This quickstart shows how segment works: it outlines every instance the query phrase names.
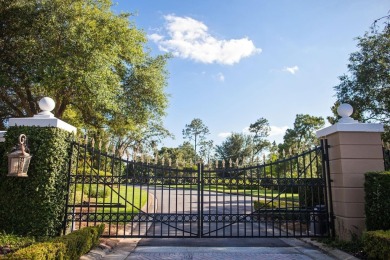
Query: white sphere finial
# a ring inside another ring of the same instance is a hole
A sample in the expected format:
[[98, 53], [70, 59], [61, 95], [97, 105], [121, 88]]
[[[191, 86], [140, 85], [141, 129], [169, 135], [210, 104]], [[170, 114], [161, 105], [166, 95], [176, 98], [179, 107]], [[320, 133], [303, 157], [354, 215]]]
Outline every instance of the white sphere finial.
[[41, 110], [44, 111], [48, 111], [48, 112], [52, 111], [55, 107], [55, 103], [53, 99], [49, 97], [45, 97], [41, 99], [38, 104]]
[[338, 112], [339, 116], [344, 117], [349, 117], [351, 116], [353, 112], [353, 108], [350, 104], [344, 103], [342, 103], [342, 105], [341, 103], [337, 109], [337, 114]]
[[342, 117], [339, 121], [339, 123], [357, 123], [358, 121], [350, 117], [353, 113], [353, 107], [349, 104], [345, 103], [341, 103], [337, 109], [337, 111], [338, 115]]
[[33, 117], [48, 118], [54, 118], [54, 115], [49, 111], [52, 111], [55, 107], [55, 103], [53, 99], [49, 97], [43, 97], [38, 103], [39, 106], [42, 111]]

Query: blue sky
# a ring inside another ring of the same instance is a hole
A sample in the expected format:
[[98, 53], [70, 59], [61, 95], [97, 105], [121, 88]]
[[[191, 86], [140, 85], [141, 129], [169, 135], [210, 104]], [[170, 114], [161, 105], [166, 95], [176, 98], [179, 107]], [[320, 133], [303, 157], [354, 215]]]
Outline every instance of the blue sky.
[[272, 128], [270, 140], [281, 142], [286, 127], [292, 127], [296, 114], [307, 114], [325, 117], [331, 115], [330, 108], [335, 100], [333, 87], [338, 84], [338, 77], [347, 72], [349, 54], [357, 50], [355, 38], [364, 34], [376, 19], [386, 15], [390, 9], [390, 2], [386, 0], [324, 0], [318, 1], [310, 0], [228, 0], [224, 1], [210, 0], [185, 1], [171, 0], [156, 0], [144, 1], [114, 0], [113, 11], [135, 13], [131, 20], [148, 35], [149, 41], [148, 46], [153, 54], [161, 54], [168, 51], [175, 55], [168, 63], [169, 78], [167, 90], [170, 104], [164, 122], [165, 127], [175, 135], [175, 140], [165, 140], [163, 145], [173, 147], [183, 143], [182, 130], [193, 118], [200, 118], [208, 127], [211, 134], [207, 137], [219, 145], [230, 132], [241, 132], [260, 117], [267, 118]]

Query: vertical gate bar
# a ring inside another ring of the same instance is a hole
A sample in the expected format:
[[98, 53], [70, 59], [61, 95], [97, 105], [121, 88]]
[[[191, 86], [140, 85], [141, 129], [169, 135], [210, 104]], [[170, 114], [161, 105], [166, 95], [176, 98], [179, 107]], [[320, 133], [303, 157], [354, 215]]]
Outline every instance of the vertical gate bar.
[[253, 168], [251, 168], [250, 171], [250, 189], [251, 193], [250, 202], [250, 208], [251, 216], [250, 214], [251, 228], [251, 237], [254, 237], [254, 229], [253, 212]]
[[[103, 189], [105, 195], [107, 190], [107, 188], [106, 190], [107, 178], [107, 171], [108, 157], [107, 150], [106, 153], [104, 155], [104, 180], [103, 185], [104, 183]], [[106, 211], [104, 207], [102, 208], [101, 219], [102, 223], [104, 222]], [[104, 197], [103, 202], [107, 201], [106, 200]]]
[[125, 206], [124, 215], [124, 220], [123, 224], [124, 226], [123, 235], [126, 236], [126, 229], [128, 221], [128, 211], [127, 213], [128, 205], [128, 199], [127, 201], [128, 195], [128, 186], [129, 168], [129, 158], [128, 156], [125, 162], [125, 170], [126, 168], [124, 180], [125, 186], [125, 196], [126, 200], [124, 202], [124, 208]]
[[192, 198], [193, 194], [192, 195], [193, 183], [193, 175], [192, 173], [187, 177], [186, 178], [186, 184], [188, 180], [190, 185], [189, 194], [189, 222], [189, 228], [190, 236], [192, 236], [192, 221], [193, 215], [192, 208], [193, 202]]
[[130, 162], [130, 166], [128, 167], [132, 167], [132, 178], [131, 176], [132, 182], [131, 180], [132, 187], [131, 185], [132, 191], [132, 197], [131, 214], [131, 221], [130, 236], [133, 236], [134, 234], [134, 225], [135, 227], [134, 220], [135, 219], [134, 208], [135, 189], [135, 185], [137, 181], [137, 180], [135, 172], [135, 167], [134, 162]]
[[[87, 208], [86, 218], [87, 222], [87, 227], [89, 226], [89, 222], [90, 210], [91, 207], [90, 206], [92, 183], [92, 176], [93, 158], [93, 151], [91, 155], [90, 153], [92, 160], [91, 158], [91, 163], [89, 171], [89, 186], [88, 191]], [[86, 148], [85, 148], [88, 153], [88, 148], [86, 143]]]
[[[222, 183], [223, 197], [223, 210], [222, 214], [223, 226], [225, 227], [226, 225], [226, 214], [225, 216], [226, 208], [225, 206], [226, 202], [226, 197], [225, 199], [226, 193], [225, 194], [226, 184], [226, 177], [224, 171], [222, 177], [223, 185]], [[227, 236], [226, 235], [226, 229], [227, 228], [223, 228], [223, 237]], [[216, 167], [215, 172], [216, 176], [218, 176], [217, 169]]]
[[68, 191], [65, 196], [65, 208], [63, 224], [63, 235], [67, 234], [66, 233], [66, 230], [68, 217], [69, 203], [70, 185], [72, 160], [73, 152], [73, 148], [74, 144], [72, 140], [70, 146], [68, 153], [68, 166], [67, 164], [68, 169], [67, 174], [68, 174], [67, 179], [67, 191]]
[[[207, 178], [208, 190], [208, 216], [209, 214], [208, 223], [208, 236], [211, 236], [212, 226], [212, 218], [217, 216], [215, 212], [215, 214], [213, 217], [211, 209], [212, 207], [212, 197], [215, 197], [213, 196], [212, 195], [212, 179], [210, 175], [205, 175], [202, 168], [202, 170], [204, 179]], [[217, 196], [217, 194], [214, 195]]]
[[202, 237], [203, 229], [203, 205], [202, 200], [203, 196], [202, 187], [201, 181], [202, 183], [202, 179], [201, 172], [202, 174], [201, 165], [199, 162], [197, 172], [197, 189], [198, 191], [197, 196], [198, 208], [197, 206], [198, 218], [198, 237], [200, 238]]
[[[145, 177], [146, 185], [146, 205], [145, 210], [146, 208], [145, 225], [145, 236], [148, 236], [149, 228], [148, 230], [149, 220], [149, 198], [150, 198], [149, 194], [150, 176], [149, 172], [147, 172]], [[141, 200], [139, 207], [140, 208], [142, 209], [142, 202]], [[135, 163], [138, 164], [136, 156], [135, 157]]]
[[[111, 158], [111, 173], [110, 190], [110, 202], [112, 202], [113, 195], [114, 181], [114, 162], [115, 154], [114, 154], [110, 156]], [[113, 215], [112, 211], [112, 207], [109, 207], [109, 229], [108, 231], [110, 237], [111, 235], [111, 230]]]
[[178, 172], [176, 172], [175, 177], [175, 206], [176, 210], [175, 215], [175, 237], [178, 237], [178, 219], [179, 215], [178, 208], [178, 177]]
[[[243, 173], [244, 171], [243, 181], [244, 193], [243, 191], [244, 196], [243, 194], [244, 202], [244, 213], [243, 217], [245, 218], [243, 218], [244, 224], [244, 237], [246, 237], [247, 224], [246, 217], [246, 202], [247, 198], [246, 193], [246, 185], [247, 187], [246, 180], [246, 174], [244, 170]], [[243, 164], [245, 163], [243, 162], [242, 162]]]
[[84, 192], [85, 180], [86, 162], [86, 145], [84, 145], [83, 163], [82, 180], [81, 196], [81, 200], [80, 213], [79, 212], [80, 216], [79, 218], [78, 229], [82, 228], [81, 227], [83, 214], [83, 200]]
[[185, 173], [183, 173], [183, 175], [179, 177], [181, 177], [181, 182], [183, 187], [182, 188], [182, 224], [181, 222], [182, 230], [182, 235], [184, 238], [185, 234], [185, 203], [186, 193], [187, 187], [186, 189]]
[[[153, 191], [153, 216], [151, 222], [152, 220], [153, 230], [153, 235], [151, 236], [155, 237], [156, 235], [156, 214], [157, 216], [156, 208], [157, 204], [156, 206], [157, 189], [158, 175], [154, 174], [156, 173], [154, 171], [153, 174], [147, 169], [148, 174], [151, 175], [152, 175], [154, 184]], [[142, 161], [138, 164], [140, 164], [143, 169], [144, 167], [144, 165]]]
[[257, 191], [257, 198], [256, 198], [258, 202], [259, 207], [257, 211], [256, 212], [257, 218], [258, 232], [258, 236], [261, 237], [261, 222], [260, 205], [260, 192], [261, 174], [261, 169], [265, 169], [265, 167], [261, 168], [261, 164], [260, 162], [257, 166], [256, 171]]
[[[167, 227], [168, 229], [168, 236], [170, 236], [170, 224], [171, 226], [170, 220], [171, 210], [170, 212], [171, 206], [171, 184], [172, 174], [173, 173], [169, 172], [168, 191], [168, 221], [167, 219], [168, 223]], [[185, 165], [184, 166], [185, 168]], [[183, 170], [184, 172], [184, 169]]]
[[[100, 173], [101, 157], [101, 150], [98, 150], [97, 161], [97, 172], [98, 170], [97, 176], [98, 174], [97, 179], [97, 183], [99, 183], [100, 177]], [[97, 224], [97, 204], [96, 207], [94, 217], [94, 226], [98, 225]], [[97, 184], [97, 187], [99, 187], [99, 184]], [[103, 184], [103, 189], [104, 189], [104, 185]], [[98, 191], [97, 189], [97, 193], [98, 195]], [[104, 198], [103, 201], [104, 203]], [[104, 194], [104, 190], [103, 191]]]
[[[232, 200], [233, 200], [232, 196], [233, 182], [232, 171], [228, 171], [230, 185], [229, 197], [229, 201], [230, 209], [229, 213], [230, 231], [230, 236], [233, 236], [233, 224], [232, 226], [233, 211]], [[226, 172], [226, 168], [222, 169]]]
[[[160, 228], [160, 236], [163, 236], [163, 224], [162, 222], [164, 210], [163, 206], [164, 206], [163, 200], [164, 202], [164, 185], [165, 173], [163, 173], [160, 175], [161, 179], [161, 198], [160, 215], [160, 222], [159, 220]], [[154, 172], [156, 176], [160, 176], [159, 175], [156, 169]], [[156, 226], [156, 223], [155, 224]]]
[[236, 217], [237, 223], [236, 221], [237, 227], [237, 235], [239, 238], [240, 234], [240, 229], [239, 231], [240, 226], [240, 222], [239, 220], [240, 218], [239, 213], [240, 215], [239, 204], [239, 184], [240, 180], [239, 176], [238, 171], [233, 169], [234, 174], [236, 177], [236, 206]]
[[118, 155], [118, 162], [119, 164], [117, 168], [118, 168], [118, 173], [117, 177], [116, 184], [118, 188], [117, 192], [118, 192], [117, 200], [116, 215], [116, 237], [120, 236], [119, 235], [120, 214], [120, 210], [119, 206], [120, 204], [121, 184], [120, 179], [121, 181], [121, 176], [122, 172], [121, 171], [122, 160]]

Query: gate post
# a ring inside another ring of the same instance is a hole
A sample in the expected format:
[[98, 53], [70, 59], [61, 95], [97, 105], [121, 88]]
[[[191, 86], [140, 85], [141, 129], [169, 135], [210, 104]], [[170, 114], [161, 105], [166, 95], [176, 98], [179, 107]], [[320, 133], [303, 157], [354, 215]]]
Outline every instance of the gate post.
[[27, 137], [27, 143], [32, 157], [27, 178], [8, 177], [5, 170], [7, 166], [4, 156], [0, 164], [0, 230], [21, 235], [29, 234], [35, 236], [54, 236], [59, 235], [63, 226], [63, 221], [65, 213], [65, 200], [68, 175], [67, 168], [69, 162], [70, 140], [73, 137], [71, 133], [76, 131], [76, 128], [54, 117], [54, 115], [49, 111], [53, 110], [55, 105], [53, 100], [49, 98], [44, 98], [39, 102], [39, 106], [44, 111], [33, 117], [27, 118], [11, 118], [9, 121], [9, 127], [5, 136], [5, 153], [9, 152], [15, 144], [19, 135], [24, 133]]
[[328, 148], [329, 169], [331, 181], [331, 194], [334, 216], [334, 224], [336, 237], [342, 240], [350, 240], [356, 236], [360, 237], [365, 228], [365, 211], [364, 213], [365, 202], [364, 181], [365, 183], [364, 173], [371, 171], [377, 171], [384, 170], [384, 166], [381, 137], [381, 133], [384, 132], [382, 124], [365, 123], [361, 123], [349, 117], [353, 111], [352, 107], [347, 104], [341, 104], [338, 110], [338, 114], [342, 117], [336, 124], [317, 131], [317, 137], [323, 139], [327, 139], [329, 147]]

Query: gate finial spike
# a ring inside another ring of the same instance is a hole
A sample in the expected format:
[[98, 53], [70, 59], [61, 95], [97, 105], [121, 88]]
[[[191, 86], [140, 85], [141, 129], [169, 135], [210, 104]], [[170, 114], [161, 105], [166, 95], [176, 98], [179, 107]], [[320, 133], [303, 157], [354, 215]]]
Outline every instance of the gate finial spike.
[[266, 157], [264, 153], [263, 154], [263, 161], [264, 165], [266, 161]]
[[236, 158], [236, 162], [234, 163], [236, 163], [236, 167], [239, 167], [239, 160], [240, 159]]
[[108, 153], [109, 148], [110, 144], [108, 140], [105, 146], [105, 152]]
[[91, 146], [93, 150], [95, 147], [95, 141], [93, 137], [91, 140]]
[[229, 162], [229, 167], [232, 168], [232, 159], [230, 157]]
[[88, 143], [88, 137], [89, 136], [85, 135], [84, 142], [85, 145], [89, 144]]
[[102, 141], [100, 138], [98, 146], [99, 151], [101, 151], [102, 145]]
[[130, 152], [126, 149], [125, 151], [127, 159], [128, 162], [130, 158]]
[[218, 162], [219, 164], [218, 160], [215, 160], [215, 169], [219, 168], [218, 167]]
[[112, 150], [112, 155], [116, 156], [115, 155], [116, 149], [115, 150], [115, 145], [113, 145]]
[[158, 156], [159, 155], [155, 154], [154, 163], [155, 164], [157, 165], [158, 161]]
[[222, 163], [222, 168], [225, 168], [225, 160], [223, 158]]
[[168, 166], [171, 167], [172, 161], [172, 159], [170, 157], [168, 160]]
[[163, 156], [161, 159], [161, 165], [164, 166], [165, 162], [165, 158]]

